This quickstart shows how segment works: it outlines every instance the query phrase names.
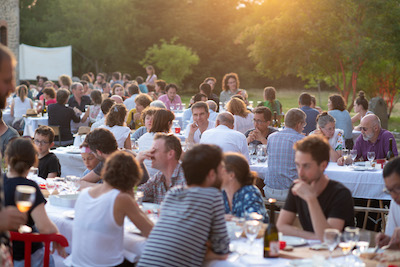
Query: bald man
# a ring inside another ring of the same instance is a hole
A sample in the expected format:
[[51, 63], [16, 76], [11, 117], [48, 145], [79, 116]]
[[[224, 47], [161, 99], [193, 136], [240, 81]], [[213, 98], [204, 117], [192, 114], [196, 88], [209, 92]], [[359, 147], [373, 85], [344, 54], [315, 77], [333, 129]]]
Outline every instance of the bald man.
[[[360, 123], [361, 135], [356, 139], [355, 144], [353, 149], [357, 150], [357, 158], [360, 158], [365, 161], [367, 160], [367, 152], [374, 151], [375, 153], [375, 159], [381, 159], [385, 158], [389, 149], [389, 139], [393, 139], [392, 148], [394, 155], [397, 156], [398, 154], [396, 142], [394, 137], [392, 133], [387, 130], [381, 128], [381, 123], [379, 118], [374, 114], [370, 114], [363, 117]], [[343, 157], [338, 159], [338, 165], [343, 165]]]
[[247, 142], [245, 135], [240, 132], [233, 130], [234, 126], [234, 116], [229, 112], [223, 112], [218, 115], [215, 124], [216, 128], [207, 130], [201, 135], [200, 143], [209, 144], [214, 144], [220, 147], [225, 152], [235, 152], [242, 153], [249, 161], [249, 156]]

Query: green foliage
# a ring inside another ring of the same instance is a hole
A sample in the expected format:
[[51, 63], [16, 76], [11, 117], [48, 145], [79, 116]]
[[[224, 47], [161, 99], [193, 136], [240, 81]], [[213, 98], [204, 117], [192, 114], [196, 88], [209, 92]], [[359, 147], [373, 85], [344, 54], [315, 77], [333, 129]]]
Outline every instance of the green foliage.
[[191, 49], [182, 45], [174, 44], [174, 41], [171, 41], [171, 43], [167, 43], [165, 40], [161, 40], [161, 46], [155, 44], [147, 49], [145, 57], [140, 63], [145, 67], [150, 64], [154, 66], [161, 71], [160, 78], [176, 84], [181, 84], [184, 78], [192, 73], [192, 66], [199, 64], [199, 58], [197, 54], [193, 53]]

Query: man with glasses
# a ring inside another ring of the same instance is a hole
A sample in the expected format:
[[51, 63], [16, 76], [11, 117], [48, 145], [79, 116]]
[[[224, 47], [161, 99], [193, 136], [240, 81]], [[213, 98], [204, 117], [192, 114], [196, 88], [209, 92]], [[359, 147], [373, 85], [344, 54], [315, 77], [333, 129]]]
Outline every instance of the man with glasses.
[[277, 131], [277, 130], [272, 127], [270, 127], [270, 125], [272, 118], [272, 114], [269, 108], [267, 107], [263, 107], [259, 106], [261, 107], [256, 107], [253, 112], [254, 112], [254, 117], [253, 121], [254, 125], [255, 128], [248, 130], [245, 134], [245, 135], [247, 139], [247, 143], [250, 144], [251, 143], [256, 145], [263, 144], [267, 144], [267, 139], [269, 135]]
[[390, 248], [400, 249], [400, 157], [397, 157], [392, 160], [388, 162], [385, 166], [383, 170], [383, 174], [385, 186], [385, 192], [391, 195], [392, 199], [388, 216], [387, 224], [385, 230], [385, 234], [379, 233], [376, 237], [376, 244], [380, 247], [390, 244]]
[[44, 178], [44, 179], [49, 178], [59, 177], [61, 174], [61, 167], [59, 161], [57, 157], [54, 153], [50, 152], [50, 148], [54, 145], [54, 136], [55, 134], [53, 129], [48, 126], [41, 125], [35, 130], [34, 139], [34, 144], [38, 147], [39, 157], [38, 176]]
[[297, 108], [292, 108], [286, 113], [285, 120], [285, 128], [281, 131], [271, 134], [268, 138], [267, 148], [268, 160], [268, 166], [264, 182], [265, 184], [264, 191], [267, 198], [274, 198], [280, 201], [285, 201], [289, 189], [293, 182], [297, 177], [297, 172], [294, 160], [295, 152], [293, 149], [293, 145], [298, 141], [304, 138], [302, 132], [306, 124], [306, 114], [301, 110]]
[[[389, 131], [381, 128], [381, 123], [379, 118], [374, 114], [370, 114], [365, 116], [361, 119], [360, 126], [361, 134], [356, 140], [353, 149], [357, 150], [357, 158], [366, 161], [368, 152], [375, 152], [375, 159], [382, 159], [386, 158], [387, 153], [389, 149], [390, 144], [389, 139], [393, 139], [392, 146], [392, 150], [395, 156], [398, 156], [397, 146], [393, 134]], [[344, 163], [343, 157], [338, 159], [338, 165], [343, 165]]]

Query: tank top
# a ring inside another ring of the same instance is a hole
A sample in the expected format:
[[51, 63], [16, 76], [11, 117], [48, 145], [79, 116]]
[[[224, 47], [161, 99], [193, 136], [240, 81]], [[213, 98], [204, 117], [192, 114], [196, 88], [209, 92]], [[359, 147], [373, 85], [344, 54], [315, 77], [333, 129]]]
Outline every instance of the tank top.
[[113, 212], [114, 210], [114, 202], [120, 191], [116, 189], [114, 189], [96, 198], [90, 197], [89, 188], [82, 191], [75, 205], [75, 216], [73, 226], [72, 253], [72, 266], [115, 266], [120, 264], [124, 261], [123, 250], [123, 225], [119, 226], [115, 221]]
[[24, 100], [24, 102], [22, 102], [20, 97], [15, 97], [14, 100], [14, 118], [22, 118], [25, 113], [26, 115], [26, 111], [31, 108], [30, 101], [30, 100], [27, 96]]

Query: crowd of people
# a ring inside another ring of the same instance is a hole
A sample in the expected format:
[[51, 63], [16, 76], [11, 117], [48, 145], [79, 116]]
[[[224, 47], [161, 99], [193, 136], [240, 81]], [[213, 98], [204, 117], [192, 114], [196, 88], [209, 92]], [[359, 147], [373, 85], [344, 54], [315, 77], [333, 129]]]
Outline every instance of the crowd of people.
[[[48, 111], [48, 125], [59, 127], [61, 145], [73, 144], [70, 122], [88, 121], [91, 128], [80, 148], [83, 162], [87, 169], [80, 180], [81, 192], [76, 204], [71, 258], [73, 266], [133, 266], [122, 254], [124, 217], [129, 218], [148, 240], [137, 266], [201, 266], [205, 260], [226, 259], [229, 249], [229, 239], [225, 222], [234, 216], [243, 217], [254, 212], [260, 214], [266, 223], [269, 219], [264, 202], [265, 197], [285, 202], [277, 221], [277, 227], [282, 234], [322, 240], [325, 228], [334, 228], [341, 231], [347, 226], [354, 226], [354, 206], [351, 192], [340, 183], [329, 179], [324, 173], [329, 162], [347, 163], [342, 154], [343, 149], [357, 149], [357, 160], [366, 161], [368, 152], [374, 151], [377, 159], [385, 158], [390, 149], [398, 157], [397, 146], [393, 134], [381, 127], [380, 118], [368, 110], [368, 103], [362, 91], [354, 103], [356, 115], [351, 119], [341, 95], [331, 95], [328, 100], [328, 111], [323, 111], [315, 104], [315, 97], [306, 92], [299, 94], [298, 107], [290, 108], [284, 115], [281, 102], [276, 98], [276, 88], [270, 87], [264, 88], [264, 99], [256, 108], [250, 105], [246, 90], [240, 88], [239, 76], [235, 73], [227, 73], [222, 80], [222, 91], [218, 98], [214, 91], [217, 80], [213, 77], [206, 77], [186, 110], [178, 93], [178, 86], [159, 79], [151, 65], [146, 68], [147, 79], [139, 76], [133, 80], [131, 75], [114, 72], [109, 80], [105, 73], [83, 75], [79, 81], [73, 81], [68, 75], [62, 75], [56, 84], [39, 75], [35, 86], [25, 82], [15, 88], [14, 72], [15, 58], [6, 47], [0, 45], [0, 109], [6, 108], [6, 99], [12, 94], [11, 113], [15, 118], [10, 126], [0, 119], [1, 146], [7, 171], [0, 183], [0, 198], [0, 226], [2, 246], [9, 246], [7, 230], [15, 230], [22, 224], [27, 224], [40, 233], [58, 233], [58, 229], [47, 216], [44, 207], [46, 201], [37, 185], [26, 177], [31, 166], [39, 166], [38, 175], [45, 179], [61, 176], [61, 166], [55, 154], [51, 152], [55, 139], [54, 130], [48, 126], [41, 126], [36, 129], [33, 140], [19, 137], [27, 110]], [[387, 192], [393, 197], [386, 233], [377, 236], [379, 246], [389, 244], [399, 249], [400, 225], [400, 157], [386, 164], [383, 174]], [[263, 189], [256, 186], [257, 174], [250, 170], [249, 145], [267, 145], [268, 166]], [[27, 213], [20, 213], [15, 206], [14, 194], [17, 185], [30, 185], [36, 189], [36, 201]], [[135, 187], [144, 194], [143, 201], [161, 204], [160, 217], [155, 225], [137, 205], [134, 193]], [[174, 111], [184, 110], [184, 147], [181, 141], [182, 136], [171, 131], [175, 117]], [[14, 265], [23, 264], [23, 246], [14, 241]], [[38, 245], [32, 248], [32, 261], [40, 265], [43, 249]], [[353, 144], [352, 130], [355, 125], [362, 132]], [[66, 256], [65, 250], [55, 243], [59, 255]], [[293, 226], [298, 214], [302, 229]], [[137, 155], [131, 148], [139, 145]]]

